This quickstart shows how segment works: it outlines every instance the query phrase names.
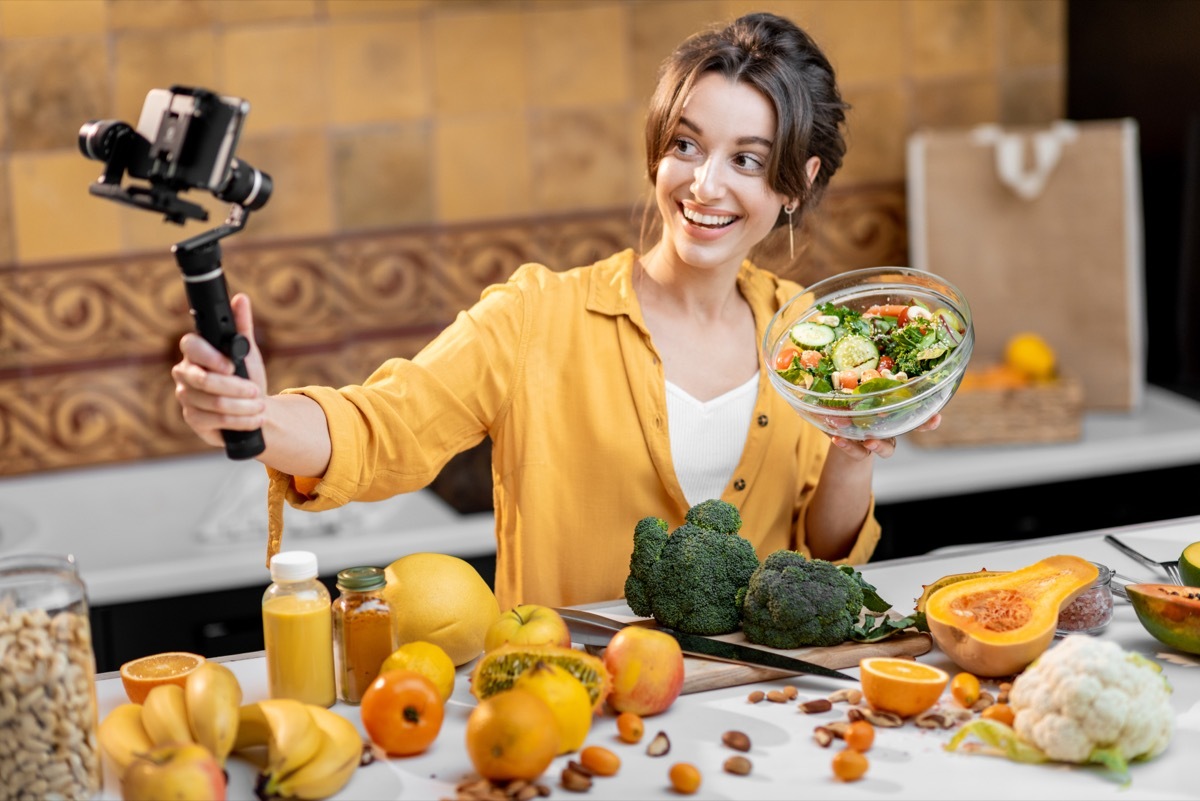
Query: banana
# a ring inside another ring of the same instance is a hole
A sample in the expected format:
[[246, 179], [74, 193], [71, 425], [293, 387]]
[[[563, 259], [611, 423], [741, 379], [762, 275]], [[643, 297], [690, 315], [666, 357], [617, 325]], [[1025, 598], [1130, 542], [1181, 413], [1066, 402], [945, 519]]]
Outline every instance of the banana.
[[142, 722], [148, 735], [155, 745], [176, 744], [190, 744], [195, 742], [189, 726], [184, 688], [174, 684], [162, 684], [151, 689], [142, 706]]
[[185, 685], [185, 694], [187, 717], [191, 734], [196, 742], [206, 747], [222, 767], [235, 742], [239, 726], [239, 711], [243, 695], [239, 680], [229, 668], [218, 662], [206, 661], [189, 673]]
[[316, 754], [308, 761], [292, 772], [266, 784], [265, 791], [268, 796], [278, 795], [282, 797], [314, 801], [334, 795], [344, 787], [361, 763], [364, 742], [356, 727], [347, 719], [322, 707], [310, 705], [308, 709], [316, 727], [322, 732], [322, 744]]
[[240, 706], [239, 710], [237, 734], [232, 748], [232, 752], [240, 752], [250, 748], [267, 746], [270, 739], [270, 729], [259, 703], [251, 703]]
[[118, 706], [109, 713], [100, 724], [98, 730], [98, 740], [103, 752], [111, 762], [119, 778], [123, 775], [129, 764], [139, 755], [150, 751], [155, 746], [142, 723], [142, 705], [133, 703], [125, 703]]
[[[268, 730], [266, 767], [263, 772], [269, 780], [288, 775], [313, 758], [322, 745], [323, 730], [314, 723], [308, 704], [290, 699], [268, 699], [256, 703]], [[244, 716], [239, 709], [239, 730], [242, 720], [253, 721], [254, 713], [247, 712]], [[247, 732], [246, 739], [251, 736]]]

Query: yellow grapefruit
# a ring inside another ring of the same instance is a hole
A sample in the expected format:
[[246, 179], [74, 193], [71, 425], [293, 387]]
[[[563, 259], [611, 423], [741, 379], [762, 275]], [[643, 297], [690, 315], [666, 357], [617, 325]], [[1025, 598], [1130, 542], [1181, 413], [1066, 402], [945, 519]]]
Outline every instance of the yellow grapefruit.
[[411, 670], [423, 674], [433, 682], [444, 703], [452, 693], [456, 677], [455, 666], [449, 656], [440, 646], [424, 641], [412, 641], [401, 646], [385, 659], [380, 668], [380, 673], [397, 669]]
[[949, 680], [949, 674], [940, 668], [908, 659], [889, 657], [871, 657], [860, 660], [860, 680], [864, 697], [872, 707], [878, 710], [892, 712], [903, 717], [909, 717], [929, 709], [938, 701]]
[[500, 615], [499, 605], [492, 590], [475, 568], [461, 558], [437, 553], [416, 553], [399, 558], [385, 568], [387, 583], [383, 592], [390, 605], [398, 644], [419, 641], [429, 642], [443, 649], [456, 666], [469, 662], [482, 652], [487, 631]]
[[588, 691], [577, 678], [563, 667], [547, 662], [539, 661], [531, 668], [521, 673], [514, 684], [514, 688], [525, 689], [542, 698], [550, 708], [558, 722], [559, 738], [559, 754], [576, 751], [581, 747], [589, 732], [593, 719], [593, 706]]

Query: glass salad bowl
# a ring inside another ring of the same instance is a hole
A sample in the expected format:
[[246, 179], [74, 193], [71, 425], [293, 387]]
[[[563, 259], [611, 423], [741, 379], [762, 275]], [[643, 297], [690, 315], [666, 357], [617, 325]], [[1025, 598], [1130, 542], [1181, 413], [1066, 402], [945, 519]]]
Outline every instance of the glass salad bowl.
[[843, 272], [815, 283], [780, 307], [768, 325], [761, 347], [771, 384], [801, 416], [826, 433], [854, 440], [891, 438], [912, 431], [941, 410], [957, 390], [973, 350], [974, 336], [970, 307], [957, 287], [930, 272], [904, 267], [872, 267]]

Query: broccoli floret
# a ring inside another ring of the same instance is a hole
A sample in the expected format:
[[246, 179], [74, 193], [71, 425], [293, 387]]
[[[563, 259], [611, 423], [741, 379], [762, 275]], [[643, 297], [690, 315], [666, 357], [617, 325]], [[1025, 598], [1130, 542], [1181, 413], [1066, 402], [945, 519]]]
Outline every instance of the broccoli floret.
[[668, 536], [669, 527], [665, 521], [652, 515], [642, 519], [635, 525], [629, 575], [625, 583], [625, 597], [628, 605], [635, 615], [649, 618], [653, 613], [650, 601], [655, 569]]
[[686, 514], [685, 523], [725, 534], [736, 534], [741, 530], [742, 522], [739, 510], [732, 504], [716, 499], [710, 499], [699, 503], [691, 507]]
[[[667, 523], [650, 516], [640, 521], [635, 528], [629, 575], [625, 583], [626, 602], [635, 615], [654, 618], [662, 625], [690, 633], [707, 635], [729, 633], [737, 630], [740, 623], [741, 600], [751, 576], [758, 567], [758, 558], [751, 543], [735, 533], [727, 533], [686, 522], [667, 535]], [[740, 516], [734, 507], [732, 516], [722, 510], [721, 524], [727, 527], [735, 520], [740, 528]], [[709, 511], [718, 509], [717, 502], [707, 502]]]
[[848, 640], [862, 610], [864, 599], [863, 589], [855, 579], [830, 562], [807, 558], [798, 551], [780, 550], [769, 555], [750, 579], [742, 609], [744, 636], [751, 643], [786, 649], [808, 646], [833, 646]]

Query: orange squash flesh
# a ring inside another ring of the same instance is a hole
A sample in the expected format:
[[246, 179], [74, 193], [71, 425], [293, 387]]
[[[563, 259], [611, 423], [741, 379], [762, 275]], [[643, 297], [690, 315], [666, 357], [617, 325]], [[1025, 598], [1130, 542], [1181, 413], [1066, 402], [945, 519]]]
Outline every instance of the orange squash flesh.
[[949, 584], [935, 591], [926, 599], [925, 612], [931, 634], [938, 647], [959, 667], [981, 677], [1009, 676], [1019, 672], [1046, 650], [1053, 640], [1060, 610], [1084, 591], [1098, 576], [1098, 567], [1086, 560], [1072, 555], [1055, 555], [1013, 572], [986, 574]]

